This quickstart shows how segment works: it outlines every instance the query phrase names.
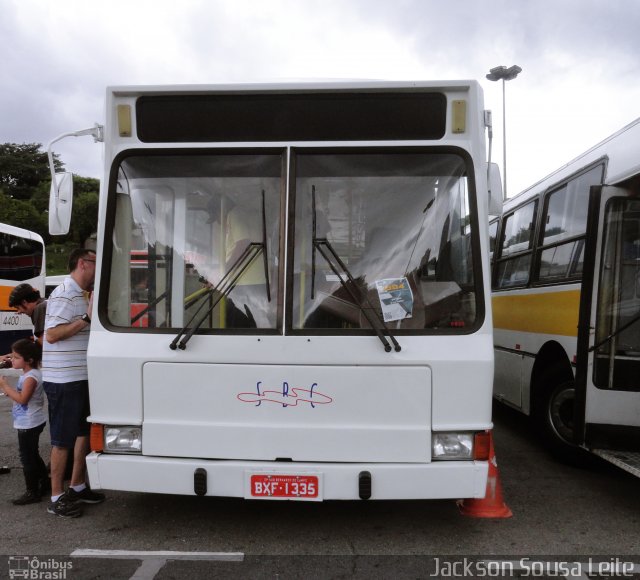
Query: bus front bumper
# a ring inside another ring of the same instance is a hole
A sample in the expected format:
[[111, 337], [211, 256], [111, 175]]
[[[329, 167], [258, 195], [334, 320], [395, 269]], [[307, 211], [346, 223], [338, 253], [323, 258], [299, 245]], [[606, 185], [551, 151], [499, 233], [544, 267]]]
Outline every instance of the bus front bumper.
[[262, 499], [361, 500], [360, 480], [363, 473], [370, 473], [371, 489], [370, 499], [444, 499], [483, 498], [486, 493], [488, 466], [487, 461], [444, 461], [420, 464], [408, 463], [311, 463], [189, 459], [92, 453], [87, 456], [88, 475], [92, 488], [99, 489], [184, 495], [196, 495], [196, 472], [206, 477], [206, 492], [197, 495], [257, 499], [252, 492], [251, 477], [317, 477], [319, 490], [316, 497], [294, 498], [266, 497]]

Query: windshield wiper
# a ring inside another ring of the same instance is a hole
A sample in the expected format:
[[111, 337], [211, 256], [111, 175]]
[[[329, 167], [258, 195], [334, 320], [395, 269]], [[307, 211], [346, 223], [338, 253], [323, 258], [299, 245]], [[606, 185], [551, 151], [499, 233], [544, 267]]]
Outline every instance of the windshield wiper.
[[218, 294], [214, 301], [192, 327], [192, 324], [206, 303], [203, 299], [201, 304], [185, 326], [179, 332], [169, 345], [173, 351], [177, 348], [184, 350], [188, 342], [196, 331], [198, 330], [213, 311], [220, 301], [232, 292], [240, 278], [262, 252], [264, 259], [265, 280], [267, 300], [271, 301], [270, 287], [268, 269], [265, 199], [265, 191], [262, 189], [262, 225], [263, 231], [262, 242], [251, 242], [231, 266], [215, 287], [208, 289], [192, 303], [194, 304], [202, 298]]
[[[341, 285], [347, 292], [365, 317], [383, 345], [386, 352], [390, 352], [392, 348], [384, 334], [386, 334], [393, 344], [396, 352], [402, 351], [400, 345], [374, 307], [368, 297], [365, 290], [364, 299], [369, 309], [365, 308], [351, 287], [356, 288], [357, 284], [352, 274], [336, 252], [327, 238], [317, 238], [315, 190], [315, 185], [312, 185], [312, 210], [313, 214], [312, 229], [312, 264], [311, 287], [311, 298], [314, 299], [315, 289], [315, 254], [316, 250], [321, 254], [333, 272], [338, 278]], [[375, 316], [377, 323], [371, 315], [371, 311]], [[342, 277], [346, 275], [346, 280]]]
[[252, 242], [245, 249], [241, 255], [224, 275], [216, 286], [208, 290], [203, 296], [212, 296], [218, 294], [214, 301], [193, 326], [192, 324], [206, 303], [204, 299], [187, 324], [183, 327], [170, 344], [170, 348], [174, 351], [177, 347], [184, 351], [187, 343], [193, 335], [202, 325], [207, 318], [221, 300], [230, 294], [235, 287], [239, 279], [250, 266], [258, 255], [263, 251], [262, 243]]

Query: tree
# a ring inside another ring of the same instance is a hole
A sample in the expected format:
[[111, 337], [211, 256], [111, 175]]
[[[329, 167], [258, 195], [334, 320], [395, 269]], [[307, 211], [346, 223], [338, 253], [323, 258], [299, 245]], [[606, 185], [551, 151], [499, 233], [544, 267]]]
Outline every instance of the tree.
[[[41, 144], [35, 143], [16, 144], [12, 143], [0, 144], [0, 187], [4, 193], [14, 199], [29, 200], [32, 196], [34, 189], [44, 182], [50, 182], [50, 172], [47, 153], [41, 150]], [[54, 153], [54, 164], [57, 172], [65, 167]]]
[[[0, 221], [35, 231], [47, 241], [51, 240], [48, 231], [48, 212], [51, 177], [47, 153], [41, 150], [41, 145], [37, 143], [16, 144], [6, 143], [0, 145]], [[72, 241], [80, 246], [97, 229], [99, 180], [74, 176], [74, 198], [70, 231], [69, 235], [56, 237], [55, 241], [61, 243]], [[54, 153], [54, 164], [56, 172], [64, 169], [64, 165]]]
[[[96, 232], [97, 226], [99, 195], [97, 189], [90, 191], [83, 191], [79, 188], [79, 192], [74, 191], [74, 195], [70, 233], [74, 241], [82, 245], [89, 236]], [[78, 178], [87, 180], [90, 178]], [[98, 182], [95, 179], [91, 181]]]
[[46, 214], [48, 212], [50, 191], [50, 180], [47, 180], [40, 183], [33, 189], [30, 201], [32, 205], [36, 208], [36, 210], [42, 214]]
[[47, 229], [46, 216], [36, 210], [36, 209], [30, 202], [11, 198], [0, 191], [0, 222], [11, 224], [11, 225], [34, 231], [46, 237]]

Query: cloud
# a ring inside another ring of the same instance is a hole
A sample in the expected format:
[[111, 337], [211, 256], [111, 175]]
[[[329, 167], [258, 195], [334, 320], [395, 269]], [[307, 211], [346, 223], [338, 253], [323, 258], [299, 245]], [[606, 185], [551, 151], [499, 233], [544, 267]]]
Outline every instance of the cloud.
[[[262, 3], [251, 0], [79, 0], [0, 0], [0, 72], [2, 76], [0, 141], [45, 142], [62, 132], [82, 128], [104, 119], [104, 94], [107, 85], [248, 82], [281, 78], [479, 79], [484, 87], [486, 107], [493, 109], [496, 135], [494, 155], [502, 149], [502, 95], [500, 83], [485, 81], [484, 76], [492, 66], [518, 64], [524, 69], [522, 75], [507, 85], [509, 175], [514, 188], [521, 188], [635, 118], [639, 115], [640, 37], [637, 33], [640, 11], [638, 3], [603, 0], [538, 0], [531, 2], [507, 0], [393, 0], [271, 0]], [[82, 174], [100, 175], [99, 149], [85, 142], [62, 142], [59, 150], [69, 169]]]

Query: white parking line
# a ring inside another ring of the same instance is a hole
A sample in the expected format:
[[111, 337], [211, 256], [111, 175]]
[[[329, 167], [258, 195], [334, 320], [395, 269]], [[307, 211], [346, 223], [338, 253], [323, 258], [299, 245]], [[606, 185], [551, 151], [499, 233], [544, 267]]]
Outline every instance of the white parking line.
[[70, 555], [71, 557], [86, 558], [119, 559], [142, 560], [141, 564], [130, 580], [152, 580], [168, 561], [180, 560], [191, 561], [201, 560], [214, 561], [235, 561], [240, 562], [244, 560], [244, 553], [224, 552], [190, 552], [168, 551], [144, 551], [76, 549]]

